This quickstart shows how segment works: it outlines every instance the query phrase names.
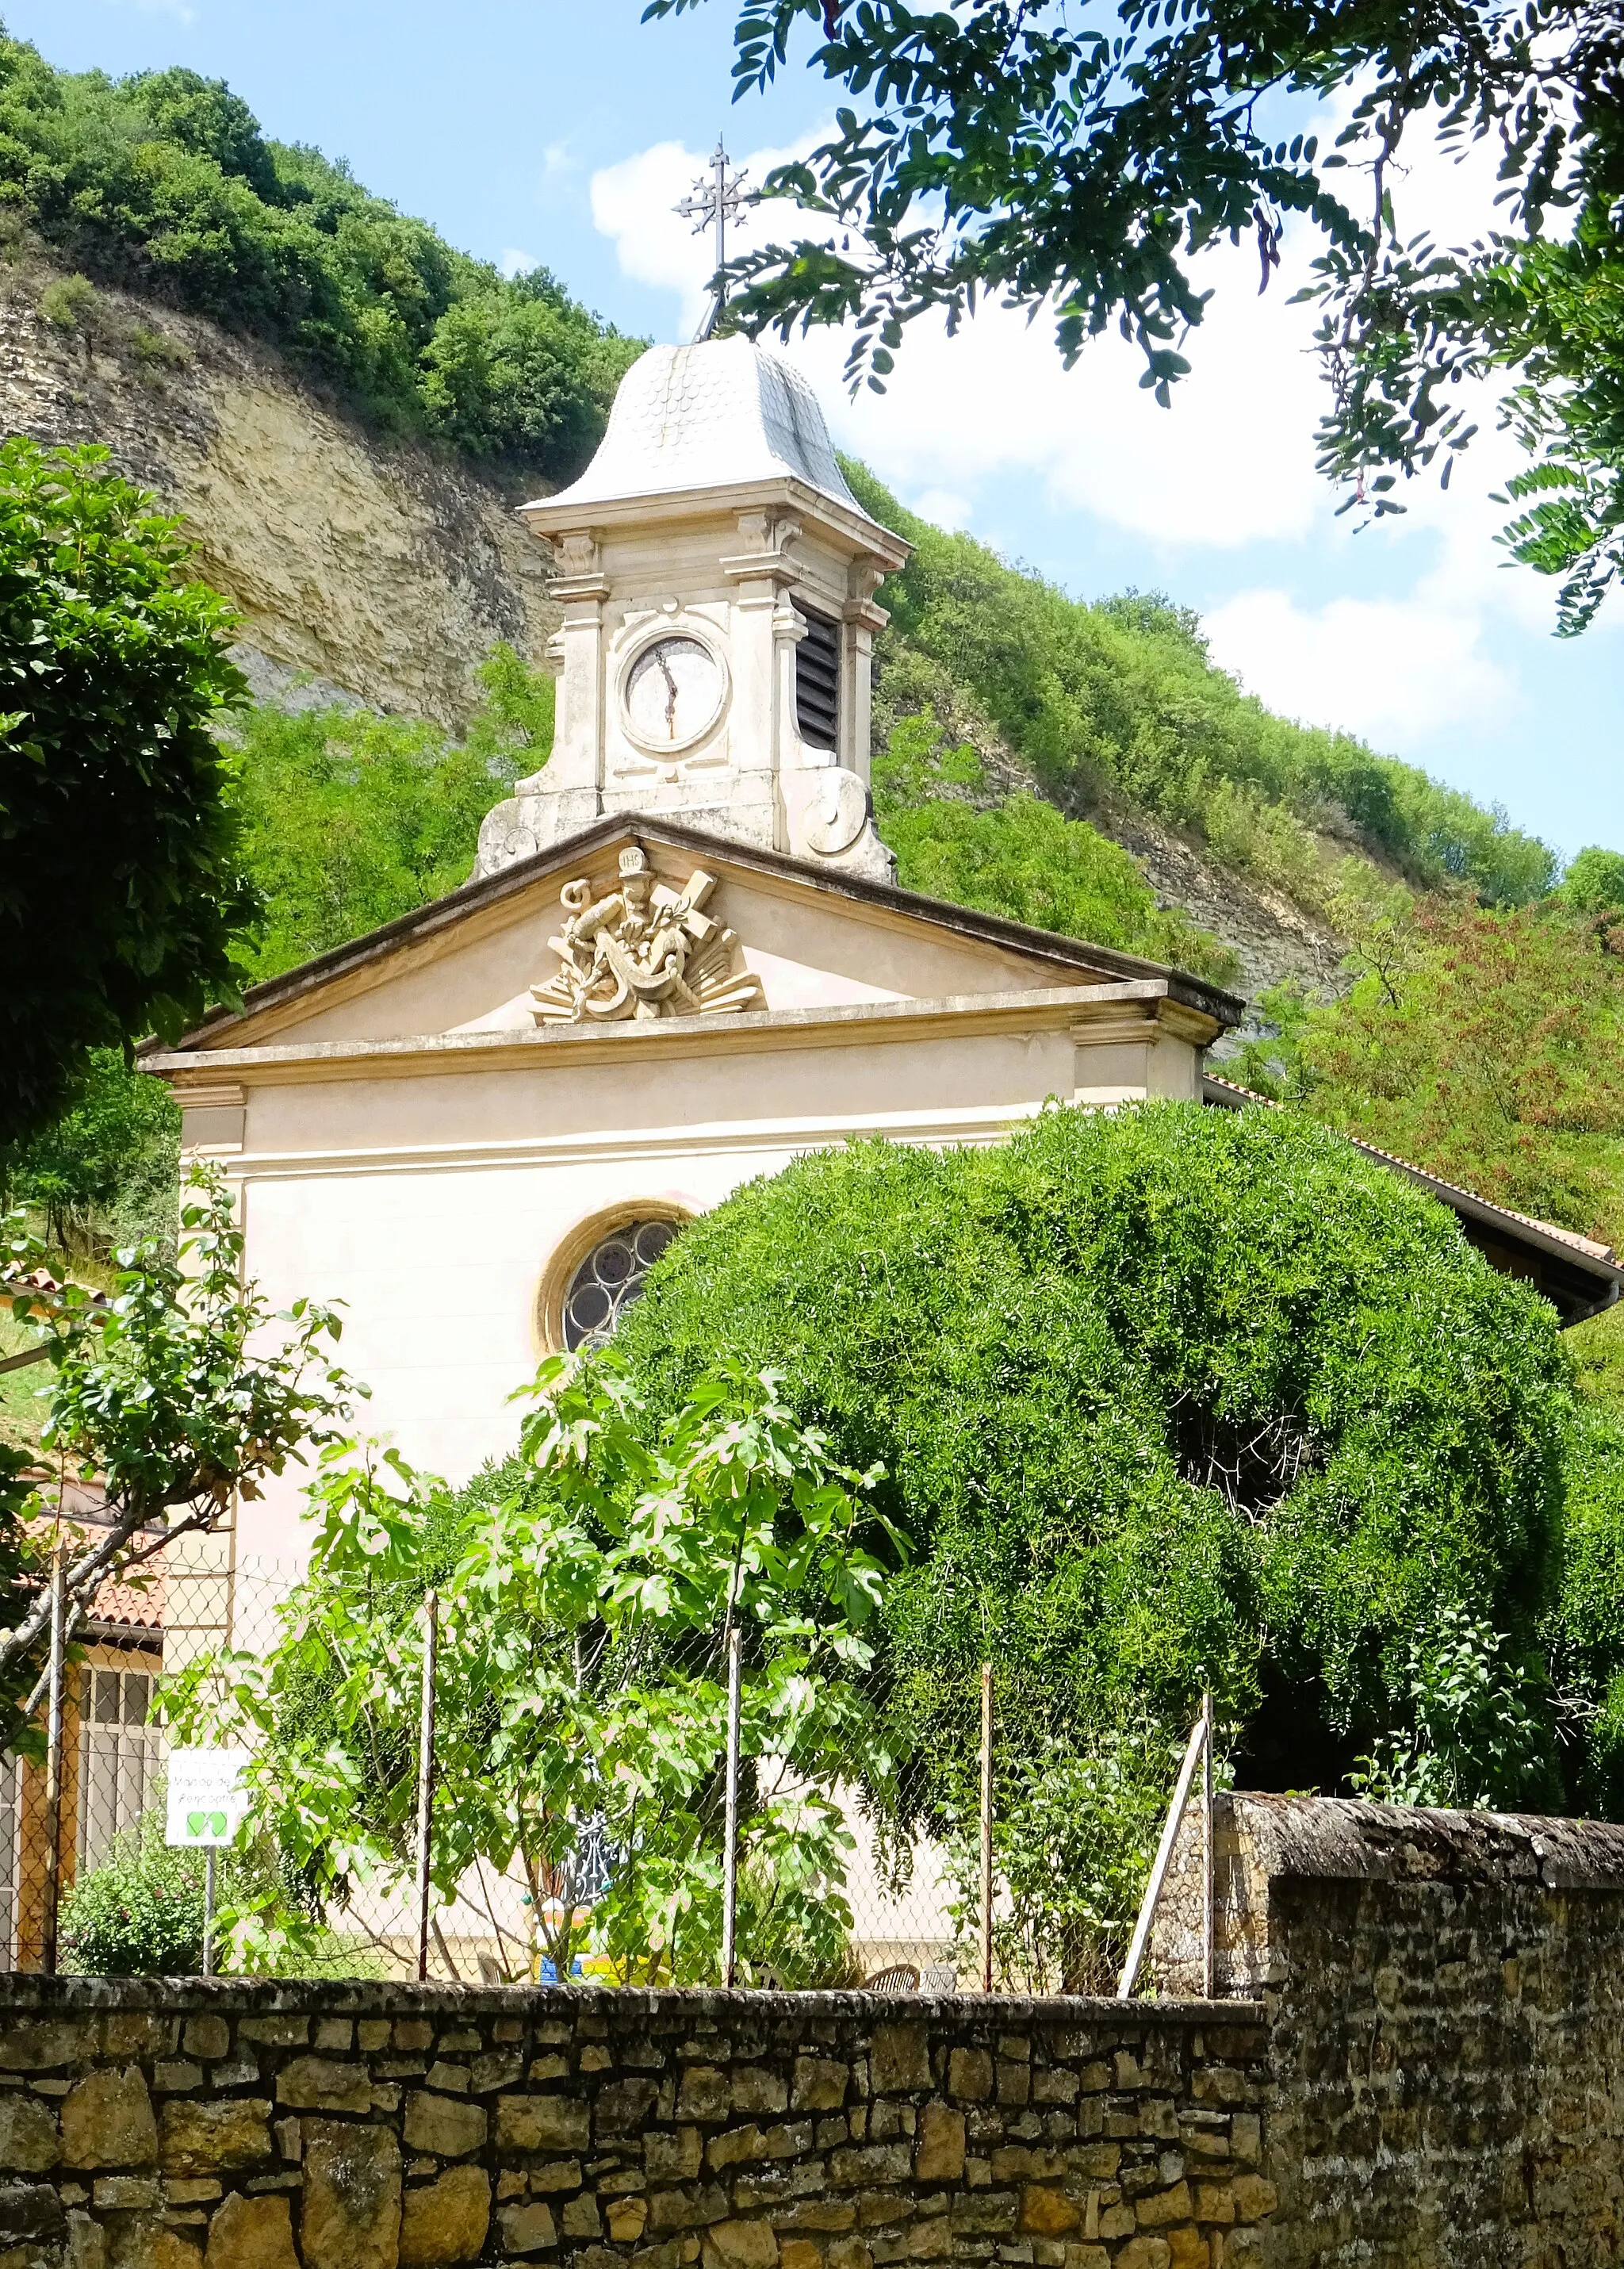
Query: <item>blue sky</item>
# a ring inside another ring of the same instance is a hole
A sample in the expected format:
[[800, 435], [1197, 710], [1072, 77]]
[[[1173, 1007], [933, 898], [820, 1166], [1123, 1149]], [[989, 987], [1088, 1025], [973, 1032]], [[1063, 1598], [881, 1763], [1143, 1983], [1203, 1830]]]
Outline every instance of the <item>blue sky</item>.
[[[1191, 347], [1196, 374], [1164, 413], [1137, 389], [1137, 366], [1113, 341], [1092, 349], [1077, 373], [1062, 374], [1043, 330], [993, 313], [956, 342], [925, 337], [905, 352], [889, 396], [848, 405], [838, 384], [838, 341], [798, 349], [838, 431], [914, 507], [965, 527], [1081, 595], [1156, 585], [1205, 613], [1218, 657], [1277, 708], [1348, 728], [1489, 801], [1569, 854], [1591, 840], [1624, 846], [1624, 603], [1583, 640], [1554, 640], [1551, 587], [1499, 562], [1491, 537], [1502, 516], [1488, 498], [1511, 462], [1494, 437], [1459, 468], [1448, 497], [1413, 492], [1409, 520], [1355, 534], [1311, 473], [1311, 428], [1318, 401], [1302, 311], [1256, 298], [1254, 255], [1215, 262], [1216, 306]], [[769, 98], [730, 105], [730, 0], [671, 24], [640, 26], [640, 0], [465, 0], [456, 11], [402, 0], [0, 0], [7, 27], [63, 66], [123, 71], [180, 62], [232, 82], [272, 134], [347, 158], [359, 179], [481, 256], [540, 259], [606, 318], [658, 338], [688, 334], [708, 262], [668, 211], [721, 129], [744, 160], [804, 145], [830, 115], [827, 89], [799, 69]], [[1400, 192], [1412, 213], [1443, 227], [1473, 207], [1460, 179], [1423, 160]]]

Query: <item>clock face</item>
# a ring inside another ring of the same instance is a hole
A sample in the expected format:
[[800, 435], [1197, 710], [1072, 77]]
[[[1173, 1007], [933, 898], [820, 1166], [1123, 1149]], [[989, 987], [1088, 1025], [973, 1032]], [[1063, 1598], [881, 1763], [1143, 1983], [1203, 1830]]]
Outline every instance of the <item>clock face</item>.
[[714, 722], [722, 705], [724, 684], [720, 665], [707, 647], [693, 637], [671, 634], [646, 648], [638, 657], [625, 681], [624, 700], [627, 729], [640, 744], [653, 751], [679, 749], [691, 743]]

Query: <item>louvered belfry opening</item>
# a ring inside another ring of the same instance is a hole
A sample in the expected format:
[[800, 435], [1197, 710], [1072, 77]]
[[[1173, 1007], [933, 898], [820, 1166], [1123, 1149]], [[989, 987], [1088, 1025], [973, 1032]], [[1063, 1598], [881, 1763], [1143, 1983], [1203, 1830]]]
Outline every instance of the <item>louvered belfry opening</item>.
[[796, 651], [796, 705], [798, 730], [802, 740], [814, 746], [832, 750], [838, 747], [839, 663], [839, 632], [837, 622], [800, 603], [799, 610], [808, 627]]

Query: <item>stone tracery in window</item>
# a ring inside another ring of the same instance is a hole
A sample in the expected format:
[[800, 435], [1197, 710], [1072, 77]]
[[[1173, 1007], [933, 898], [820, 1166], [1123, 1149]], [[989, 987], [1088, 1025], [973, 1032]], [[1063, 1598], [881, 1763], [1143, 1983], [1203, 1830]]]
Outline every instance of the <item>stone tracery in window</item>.
[[675, 1234], [675, 1225], [667, 1219], [631, 1222], [602, 1238], [579, 1267], [572, 1279], [564, 1302], [564, 1339], [569, 1351], [604, 1345], [612, 1335], [622, 1312], [640, 1297], [647, 1273]]

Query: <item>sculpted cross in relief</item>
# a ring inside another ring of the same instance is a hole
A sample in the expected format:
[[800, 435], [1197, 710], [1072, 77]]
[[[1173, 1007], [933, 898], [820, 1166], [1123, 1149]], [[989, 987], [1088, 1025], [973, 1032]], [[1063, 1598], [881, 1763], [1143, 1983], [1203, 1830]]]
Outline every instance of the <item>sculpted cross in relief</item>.
[[631, 845], [619, 854], [619, 888], [594, 902], [586, 878], [566, 883], [559, 896], [566, 915], [560, 935], [548, 941], [561, 965], [548, 983], [532, 987], [533, 1013], [538, 1024], [607, 1022], [688, 1014], [734, 1012], [765, 1006], [757, 977], [735, 969], [736, 935], [701, 911], [715, 886], [715, 877], [696, 869], [680, 892], [654, 879], [642, 847]]

